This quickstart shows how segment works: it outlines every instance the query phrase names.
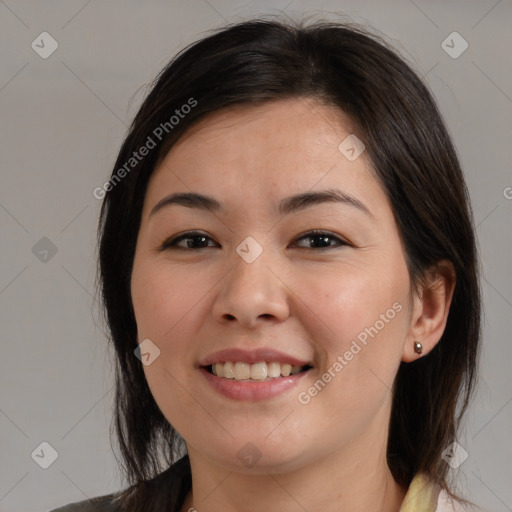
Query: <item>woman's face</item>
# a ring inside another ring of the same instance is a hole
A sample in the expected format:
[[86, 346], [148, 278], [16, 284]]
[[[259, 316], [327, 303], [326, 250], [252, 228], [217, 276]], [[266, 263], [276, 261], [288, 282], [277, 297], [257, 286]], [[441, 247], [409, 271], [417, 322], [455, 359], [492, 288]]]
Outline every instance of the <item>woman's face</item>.
[[[188, 450], [227, 468], [283, 471], [322, 460], [336, 453], [348, 453], [358, 444], [371, 452], [386, 443], [392, 384], [410, 337], [410, 283], [401, 243], [388, 199], [370, 170], [370, 163], [351, 133], [348, 119], [339, 111], [308, 99], [290, 99], [266, 103], [259, 107], [241, 106], [210, 115], [186, 133], [152, 175], [145, 198], [132, 275], [131, 288], [138, 333], [147, 381], [160, 410], [187, 442]], [[157, 208], [159, 202], [173, 194], [188, 194]]]

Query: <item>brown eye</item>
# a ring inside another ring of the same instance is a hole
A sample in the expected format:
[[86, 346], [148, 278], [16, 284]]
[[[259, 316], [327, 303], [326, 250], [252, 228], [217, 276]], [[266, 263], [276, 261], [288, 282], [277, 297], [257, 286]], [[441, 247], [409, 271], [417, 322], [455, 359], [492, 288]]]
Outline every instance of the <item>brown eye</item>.
[[[164, 242], [161, 247], [161, 250], [170, 249], [202, 249], [210, 247], [218, 246], [210, 237], [202, 233], [195, 232], [187, 232], [172, 238]], [[209, 244], [209, 242], [213, 242], [213, 244]]]
[[349, 244], [336, 235], [332, 233], [323, 231], [311, 231], [297, 238], [298, 241], [307, 240], [306, 245], [300, 245], [296, 242], [294, 243], [293, 247], [301, 246], [310, 249], [325, 249], [337, 247], [346, 245], [347, 247]]

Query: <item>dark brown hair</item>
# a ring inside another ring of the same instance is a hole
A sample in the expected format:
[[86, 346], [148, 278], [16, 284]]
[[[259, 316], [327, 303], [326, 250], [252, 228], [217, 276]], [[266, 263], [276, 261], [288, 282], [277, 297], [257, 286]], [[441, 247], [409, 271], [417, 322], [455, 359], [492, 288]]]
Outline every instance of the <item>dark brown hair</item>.
[[[140, 361], [135, 357], [136, 325], [130, 291], [130, 280], [145, 191], [152, 171], [187, 129], [208, 114], [235, 104], [255, 105], [268, 101], [294, 97], [313, 98], [347, 113], [372, 162], [375, 175], [388, 195], [404, 247], [412, 285], [420, 284], [427, 270], [444, 258], [454, 263], [456, 284], [445, 332], [433, 351], [413, 363], [402, 363], [396, 376], [387, 452], [389, 466], [396, 481], [407, 488], [416, 473], [423, 472], [450, 492], [447, 476], [449, 467], [440, 454], [455, 438], [475, 384], [480, 335], [481, 297], [473, 219], [465, 181], [450, 137], [430, 92], [407, 63], [381, 37], [353, 24], [322, 21], [310, 23], [258, 19], [229, 26], [192, 44], [177, 55], [156, 78], [151, 89], [135, 117], [119, 153], [101, 210], [99, 226], [99, 278], [107, 322], [116, 356], [115, 426], [124, 468], [132, 493], [126, 492], [133, 510], [141, 510], [149, 488], [142, 484], [176, 461], [179, 437], [159, 409], [147, 385]], [[134, 152], [146, 144], [149, 136], [156, 146], [135, 165], [126, 166]], [[169, 117], [183, 105], [195, 103], [175, 124]]]

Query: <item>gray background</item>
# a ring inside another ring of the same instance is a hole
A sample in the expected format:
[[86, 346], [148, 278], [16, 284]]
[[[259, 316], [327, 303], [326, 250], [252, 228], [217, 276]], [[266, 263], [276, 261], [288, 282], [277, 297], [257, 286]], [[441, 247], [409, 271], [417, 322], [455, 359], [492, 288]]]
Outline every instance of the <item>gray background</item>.
[[[483, 285], [486, 312], [480, 386], [460, 442], [469, 455], [456, 474], [461, 491], [488, 511], [512, 511], [512, 443], [512, 389], [509, 367], [512, 356], [511, 332], [512, 292], [510, 267], [512, 204], [511, 148], [512, 80], [510, 52], [512, 45], [512, 4], [511, 0], [435, 1], [266, 1], [192, 0], [188, 2], [71, 0], [65, 1], [9, 0], [0, 3], [0, 71], [1, 151], [0, 226], [1, 230], [0, 319], [2, 330], [2, 356], [0, 360], [0, 429], [1, 435], [0, 512], [37, 512], [119, 489], [122, 483], [110, 445], [108, 431], [111, 416], [113, 373], [95, 297], [95, 230], [100, 203], [91, 193], [107, 179], [127, 127], [145, 92], [144, 86], [180, 48], [198, 38], [204, 31], [260, 14], [284, 12], [294, 18], [311, 15], [340, 19], [342, 15], [353, 21], [371, 25], [388, 36], [427, 81], [437, 99], [463, 163], [473, 203], [482, 255]], [[60, 46], [51, 56], [44, 60], [30, 46], [41, 32], [48, 31]], [[455, 30], [469, 43], [468, 50], [453, 60], [440, 45]], [[45, 440], [58, 452], [58, 457], [48, 469], [42, 469], [30, 455]], [[42, 237], [49, 238], [58, 252], [42, 252], [51, 246]]]

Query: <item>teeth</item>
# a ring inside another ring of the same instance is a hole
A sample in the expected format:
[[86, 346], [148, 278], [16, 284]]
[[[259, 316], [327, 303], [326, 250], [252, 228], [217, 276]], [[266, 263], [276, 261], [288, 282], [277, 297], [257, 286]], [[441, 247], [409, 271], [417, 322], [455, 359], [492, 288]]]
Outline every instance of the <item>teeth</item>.
[[272, 362], [267, 365], [267, 373], [269, 378], [275, 378], [280, 377], [281, 373], [281, 364], [277, 362]]
[[234, 378], [237, 380], [245, 380], [250, 378], [251, 374], [251, 365], [247, 363], [237, 362], [234, 365]]
[[234, 367], [232, 362], [226, 362], [223, 366], [221, 363], [217, 363], [216, 367], [220, 367], [221, 368], [222, 374], [218, 375], [224, 377], [224, 378], [233, 379], [235, 378]]
[[289, 376], [291, 372], [292, 366], [293, 365], [287, 364], [282, 364], [281, 367], [281, 375], [283, 375], [285, 377]]
[[[224, 365], [223, 365], [220, 363], [215, 363], [217, 364], [213, 365], [212, 370], [214, 374], [220, 377], [224, 377]], [[230, 369], [233, 374], [232, 363]]]
[[255, 380], [262, 381], [272, 378], [287, 377], [298, 373], [302, 370], [303, 366], [293, 366], [290, 364], [282, 364], [278, 362], [260, 362], [253, 364], [238, 362], [225, 362], [212, 365], [212, 371], [214, 375], [228, 379], [241, 380]]
[[254, 364], [250, 365], [250, 378], [253, 380], [262, 380], [266, 379], [267, 375], [267, 364], [264, 362]]

